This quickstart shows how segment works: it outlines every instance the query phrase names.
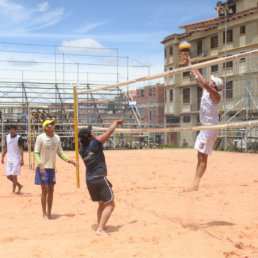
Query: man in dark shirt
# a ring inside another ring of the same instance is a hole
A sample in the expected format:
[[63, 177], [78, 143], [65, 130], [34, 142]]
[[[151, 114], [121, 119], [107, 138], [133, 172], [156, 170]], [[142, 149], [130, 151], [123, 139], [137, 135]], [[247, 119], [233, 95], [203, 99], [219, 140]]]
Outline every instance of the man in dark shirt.
[[79, 151], [80, 155], [85, 163], [86, 169], [86, 184], [91, 197], [92, 201], [97, 201], [99, 205], [97, 212], [97, 222], [98, 226], [96, 234], [106, 236], [107, 234], [104, 228], [114, 209], [115, 205], [114, 201], [114, 197], [112, 189], [112, 184], [106, 179], [107, 171], [104, 153], [103, 152], [103, 145], [108, 139], [118, 125], [122, 125], [124, 120], [115, 120], [112, 124], [107, 130], [106, 132], [96, 137], [91, 131], [92, 127], [85, 128], [80, 130], [79, 135], [80, 140], [81, 144]]

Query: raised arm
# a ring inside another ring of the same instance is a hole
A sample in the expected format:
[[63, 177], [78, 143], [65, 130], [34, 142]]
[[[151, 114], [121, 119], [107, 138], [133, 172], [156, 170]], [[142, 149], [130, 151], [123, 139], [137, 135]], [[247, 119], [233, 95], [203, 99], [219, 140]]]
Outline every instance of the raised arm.
[[[198, 69], [191, 69], [190, 71], [193, 75], [195, 79], [199, 86], [203, 89], [205, 88], [204, 85], [204, 84], [208, 82], [206, 80], [203, 76], [199, 71]], [[180, 58], [182, 62], [183, 62], [188, 66], [192, 65], [192, 64], [189, 59], [189, 56], [186, 54], [182, 54]]]
[[106, 132], [96, 137], [97, 140], [103, 144], [107, 141], [109, 137], [113, 132], [118, 125], [122, 125], [124, 121], [125, 120], [115, 120], [112, 124], [107, 130]]
[[[199, 86], [203, 89], [206, 89], [209, 93], [213, 102], [217, 104], [218, 103], [220, 102], [221, 96], [216, 89], [210, 86], [209, 83], [203, 76], [199, 71], [198, 69], [192, 69], [190, 70]], [[192, 65], [192, 64], [189, 59], [189, 56], [186, 54], [182, 54], [180, 59], [188, 66]]]

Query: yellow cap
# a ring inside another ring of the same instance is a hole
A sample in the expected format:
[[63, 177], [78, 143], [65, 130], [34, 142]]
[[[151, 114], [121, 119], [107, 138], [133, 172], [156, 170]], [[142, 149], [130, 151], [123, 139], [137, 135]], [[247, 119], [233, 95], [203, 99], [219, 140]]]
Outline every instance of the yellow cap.
[[55, 125], [56, 121], [57, 120], [45, 120], [42, 125], [44, 131], [45, 129], [45, 127], [49, 124], [54, 123]]

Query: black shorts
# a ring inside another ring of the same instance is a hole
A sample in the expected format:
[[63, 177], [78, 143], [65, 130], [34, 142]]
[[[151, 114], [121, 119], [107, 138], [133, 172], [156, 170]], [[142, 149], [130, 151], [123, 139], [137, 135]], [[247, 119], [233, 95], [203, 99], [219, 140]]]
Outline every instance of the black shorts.
[[112, 189], [112, 184], [108, 181], [106, 177], [97, 177], [93, 179], [87, 179], [86, 181], [87, 187], [92, 200], [93, 201], [111, 202], [114, 198], [113, 192]]

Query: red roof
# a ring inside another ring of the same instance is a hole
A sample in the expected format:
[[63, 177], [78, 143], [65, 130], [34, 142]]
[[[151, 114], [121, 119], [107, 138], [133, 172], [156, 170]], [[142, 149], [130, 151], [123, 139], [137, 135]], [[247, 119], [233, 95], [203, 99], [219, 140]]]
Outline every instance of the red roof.
[[179, 28], [183, 28], [191, 26], [196, 24], [200, 24], [212, 21], [214, 21], [219, 17], [214, 17], [212, 18], [211, 18], [200, 21], [195, 22], [180, 26]]
[[[178, 27], [186, 29], [188, 27], [194, 26], [190, 29], [188, 31], [181, 34], [172, 34], [164, 38], [161, 42], [163, 44], [171, 39], [178, 38], [178, 39], [187, 37], [188, 36], [193, 32], [206, 30], [214, 28], [220, 23], [224, 23], [225, 21], [225, 17], [215, 17], [208, 19], [188, 24]], [[227, 21], [230, 20], [237, 18], [235, 17], [240, 17], [245, 15], [247, 14], [251, 14], [257, 12], [258, 12], [258, 7], [257, 7], [247, 10], [231, 15], [227, 17]], [[204, 26], [205, 23], [210, 23], [212, 24], [207, 24]]]

